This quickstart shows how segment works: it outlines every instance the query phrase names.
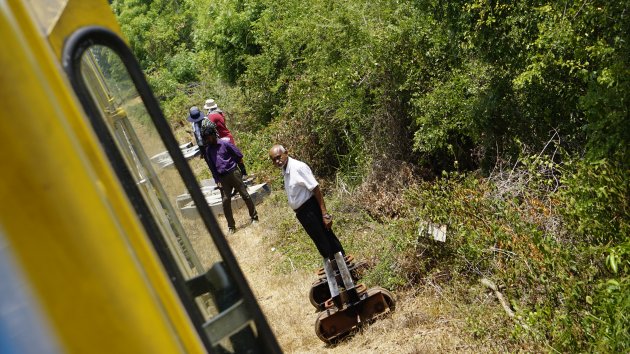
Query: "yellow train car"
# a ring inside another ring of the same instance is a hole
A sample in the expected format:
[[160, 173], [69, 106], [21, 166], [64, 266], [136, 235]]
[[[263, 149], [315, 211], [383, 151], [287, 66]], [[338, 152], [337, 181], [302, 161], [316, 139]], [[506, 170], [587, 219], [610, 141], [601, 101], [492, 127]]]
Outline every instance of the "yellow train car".
[[[1, 101], [0, 140], [1, 183], [0, 190], [0, 353], [280, 353], [280, 348], [221, 231], [205, 200], [200, 188], [135, 59], [123, 38], [107, 1], [86, 0], [4, 0], [0, 2], [0, 97]], [[183, 190], [190, 194], [200, 214], [196, 221], [183, 220], [174, 206], [176, 194]], [[160, 169], [151, 161], [151, 155], [166, 150], [173, 161], [173, 169]]]

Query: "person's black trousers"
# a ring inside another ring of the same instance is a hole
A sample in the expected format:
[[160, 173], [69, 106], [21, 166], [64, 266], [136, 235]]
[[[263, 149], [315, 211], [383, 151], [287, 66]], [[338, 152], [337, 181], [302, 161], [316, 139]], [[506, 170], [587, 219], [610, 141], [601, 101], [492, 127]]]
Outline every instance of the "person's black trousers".
[[296, 217], [315, 244], [321, 256], [328, 259], [334, 259], [334, 253], [341, 252], [345, 255], [342, 245], [332, 230], [326, 229], [322, 220], [323, 216], [316, 198], [313, 196], [306, 202], [296, 210]]

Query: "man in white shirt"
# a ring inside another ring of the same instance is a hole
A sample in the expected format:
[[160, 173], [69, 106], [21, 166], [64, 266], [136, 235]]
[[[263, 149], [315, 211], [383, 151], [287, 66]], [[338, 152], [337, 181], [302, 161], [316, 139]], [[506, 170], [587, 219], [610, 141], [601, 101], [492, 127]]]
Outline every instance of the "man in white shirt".
[[340, 242], [332, 230], [332, 217], [327, 211], [319, 185], [308, 165], [301, 161], [288, 157], [288, 151], [281, 145], [274, 145], [269, 152], [270, 159], [275, 166], [282, 169], [285, 189], [288, 199], [289, 206], [295, 211], [297, 218], [314, 243], [322, 257], [326, 259], [334, 259], [334, 254], [338, 252], [345, 253]]

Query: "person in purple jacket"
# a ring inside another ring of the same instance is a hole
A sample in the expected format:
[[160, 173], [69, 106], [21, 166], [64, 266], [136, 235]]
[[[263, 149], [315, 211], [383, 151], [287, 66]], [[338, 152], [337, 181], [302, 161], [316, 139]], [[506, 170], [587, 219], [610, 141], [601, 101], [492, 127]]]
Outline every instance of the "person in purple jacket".
[[258, 223], [258, 215], [253, 202], [242, 179], [241, 173], [238, 167], [238, 162], [242, 160], [243, 155], [238, 148], [228, 141], [218, 139], [217, 134], [216, 125], [207, 119], [202, 121], [201, 132], [205, 148], [204, 158], [212, 173], [214, 179], [222, 194], [222, 199], [223, 211], [228, 224], [228, 233], [234, 233], [236, 229], [231, 204], [231, 198], [233, 190], [236, 189], [245, 203], [248, 209], [252, 224]]

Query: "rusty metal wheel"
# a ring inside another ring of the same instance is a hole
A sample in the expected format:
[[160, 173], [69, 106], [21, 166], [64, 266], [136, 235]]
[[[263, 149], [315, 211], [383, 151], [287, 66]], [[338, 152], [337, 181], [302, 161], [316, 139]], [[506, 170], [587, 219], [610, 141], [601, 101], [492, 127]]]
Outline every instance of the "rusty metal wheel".
[[374, 287], [367, 290], [368, 297], [380, 292], [383, 296], [388, 306], [390, 311], [394, 311], [395, 310], [396, 302], [393, 295], [392, 296], [391, 292], [384, 288], [380, 287]]
[[335, 307], [332, 307], [320, 313], [315, 323], [315, 331], [319, 339], [328, 345], [332, 344], [336, 344], [343, 339], [357, 332], [360, 324], [357, 316], [355, 312], [347, 308], [340, 310]]
[[313, 283], [309, 291], [309, 301], [315, 308], [319, 310], [324, 310], [324, 305], [323, 307], [324, 302], [330, 298], [330, 293], [326, 279], [321, 279]]
[[359, 315], [362, 323], [368, 324], [389, 313], [395, 309], [395, 301], [393, 295], [386, 289], [379, 287], [375, 287], [367, 290], [366, 296], [362, 299], [361, 305], [359, 308]]
[[317, 318], [315, 324], [315, 330], [316, 334], [320, 340], [327, 344], [331, 344], [332, 342], [332, 338], [328, 338], [324, 333], [324, 329], [323, 329], [321, 321], [325, 318], [328, 317], [330, 312], [335, 310], [331, 309], [330, 310], [326, 310], [320, 313]]

